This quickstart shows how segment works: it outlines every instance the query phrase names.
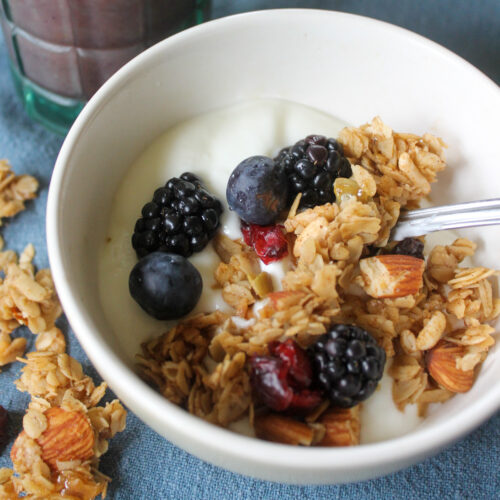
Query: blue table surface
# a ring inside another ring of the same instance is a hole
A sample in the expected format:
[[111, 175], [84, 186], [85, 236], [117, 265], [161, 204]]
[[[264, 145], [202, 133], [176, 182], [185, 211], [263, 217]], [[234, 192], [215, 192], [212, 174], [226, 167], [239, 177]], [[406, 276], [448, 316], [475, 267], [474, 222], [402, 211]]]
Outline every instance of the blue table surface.
[[[112, 478], [108, 498], [121, 500], [158, 499], [275, 499], [315, 498], [319, 499], [416, 498], [492, 499], [500, 497], [500, 414], [494, 416], [467, 437], [436, 456], [405, 470], [375, 480], [338, 486], [294, 486], [257, 480], [232, 473], [199, 460], [173, 445], [150, 429], [133, 414], [129, 413], [126, 430], [111, 441], [109, 451], [102, 459], [101, 470]], [[370, 16], [400, 25], [422, 34], [446, 46], [470, 61], [498, 83], [500, 79], [500, 0], [422, 0], [418, 2], [404, 0], [298, 1], [274, 0], [213, 0], [213, 18], [234, 13], [272, 7], [310, 7], [340, 10]], [[5, 46], [0, 41], [0, 158], [8, 158], [17, 172], [34, 174], [41, 182], [40, 196], [1, 230], [8, 248], [20, 251], [31, 241], [37, 250], [35, 264], [40, 268], [48, 266], [45, 238], [45, 210], [50, 177], [62, 140], [28, 119], [16, 95], [8, 72]], [[28, 396], [16, 390], [13, 383], [20, 373], [20, 363], [14, 363], [3, 370], [0, 376], [0, 403], [10, 411], [9, 433], [15, 437], [22, 427], [22, 418], [28, 403]], [[70, 354], [83, 363], [85, 372], [100, 379], [62, 317], [59, 325], [67, 333]], [[0, 458], [0, 467], [10, 467], [9, 453], [12, 439]], [[24, 329], [19, 329], [16, 335], [25, 335], [29, 340], [29, 349], [33, 348], [33, 337]]]

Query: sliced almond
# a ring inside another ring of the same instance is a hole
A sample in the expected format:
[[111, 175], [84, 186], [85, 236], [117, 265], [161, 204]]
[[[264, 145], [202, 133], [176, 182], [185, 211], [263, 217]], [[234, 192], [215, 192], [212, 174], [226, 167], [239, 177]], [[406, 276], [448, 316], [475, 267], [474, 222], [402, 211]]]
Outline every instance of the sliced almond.
[[423, 282], [422, 278], [425, 267], [425, 261], [408, 255], [392, 255], [380, 255], [360, 260], [360, 268], [362, 285], [366, 293], [375, 298], [394, 298], [407, 296], [416, 294], [422, 286]]
[[419, 333], [416, 339], [416, 348], [421, 351], [430, 349], [435, 346], [444, 334], [446, 327], [446, 316], [440, 311], [434, 311], [428, 322], [425, 325]]
[[469, 370], [465, 371], [457, 368], [456, 360], [462, 358], [466, 353], [466, 347], [458, 345], [442, 340], [431, 350], [427, 353], [426, 360], [428, 370], [431, 376], [439, 385], [448, 390], [455, 393], [463, 393], [468, 391], [472, 387], [474, 380], [474, 370]]
[[276, 310], [285, 310], [289, 308], [294, 305], [298, 304], [303, 297], [304, 299], [305, 293], [300, 291], [276, 291], [278, 292], [273, 292], [268, 295], [270, 299], [272, 304]]
[[264, 440], [276, 442], [284, 444], [309, 446], [313, 443], [315, 432], [309, 425], [281, 415], [271, 414], [255, 417], [254, 426], [257, 437]]
[[[58, 469], [57, 462], [67, 462], [77, 460], [83, 461], [89, 459], [93, 456], [94, 438], [94, 434], [91, 425], [87, 416], [81, 413], [73, 411], [67, 411], [58, 407], [54, 407], [47, 410], [44, 415], [47, 421], [47, 426], [45, 430], [36, 441], [40, 447], [42, 452], [42, 459], [46, 463], [54, 470]], [[23, 440], [21, 436], [27, 434], [24, 430], [14, 443], [11, 453], [11, 457], [16, 457], [19, 453], [19, 446], [22, 446]]]
[[318, 444], [318, 446], [347, 446], [358, 445], [360, 440], [360, 418], [359, 405], [349, 409], [336, 408], [332, 408], [324, 412], [318, 421], [325, 426], [325, 434], [323, 438]]

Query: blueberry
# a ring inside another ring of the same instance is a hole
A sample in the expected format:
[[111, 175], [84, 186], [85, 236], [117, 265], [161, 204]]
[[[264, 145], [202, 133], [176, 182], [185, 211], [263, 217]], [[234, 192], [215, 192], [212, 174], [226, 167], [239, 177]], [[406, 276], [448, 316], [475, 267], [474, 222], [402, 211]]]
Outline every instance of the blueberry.
[[[243, 161], [235, 168], [230, 177], [227, 185], [226, 196], [230, 209], [236, 211], [240, 218], [249, 224], [268, 225], [273, 224], [286, 206], [288, 198], [288, 181], [283, 169], [279, 167], [272, 159], [264, 156], [253, 156]], [[295, 149], [301, 146], [294, 146]]]
[[186, 259], [179, 255], [157, 252], [153, 252], [140, 260], [131, 271], [129, 279], [129, 290], [132, 297], [147, 313], [160, 320], [176, 319], [189, 313], [196, 305], [201, 295], [202, 289], [202, 278], [197, 269]]

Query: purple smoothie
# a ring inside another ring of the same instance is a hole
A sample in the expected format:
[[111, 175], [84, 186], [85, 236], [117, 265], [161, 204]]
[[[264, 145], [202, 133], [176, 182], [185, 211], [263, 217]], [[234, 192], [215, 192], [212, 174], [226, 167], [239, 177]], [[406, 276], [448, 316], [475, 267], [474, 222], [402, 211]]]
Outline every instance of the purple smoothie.
[[86, 100], [120, 67], [147, 47], [183, 28], [193, 24], [195, 9], [200, 2], [196, 0], [3, 0], [4, 5], [2, 25], [13, 63], [20, 73], [41, 87], [63, 97]]

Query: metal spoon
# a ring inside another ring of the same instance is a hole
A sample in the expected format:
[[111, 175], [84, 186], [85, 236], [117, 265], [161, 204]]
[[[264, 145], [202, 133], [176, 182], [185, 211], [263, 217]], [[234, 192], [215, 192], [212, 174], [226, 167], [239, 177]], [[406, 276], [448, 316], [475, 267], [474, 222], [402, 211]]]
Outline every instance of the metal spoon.
[[391, 232], [391, 240], [399, 241], [407, 237], [420, 236], [434, 231], [492, 225], [500, 224], [500, 198], [462, 203], [458, 204], [420, 209], [403, 212], [400, 216], [396, 225]]

